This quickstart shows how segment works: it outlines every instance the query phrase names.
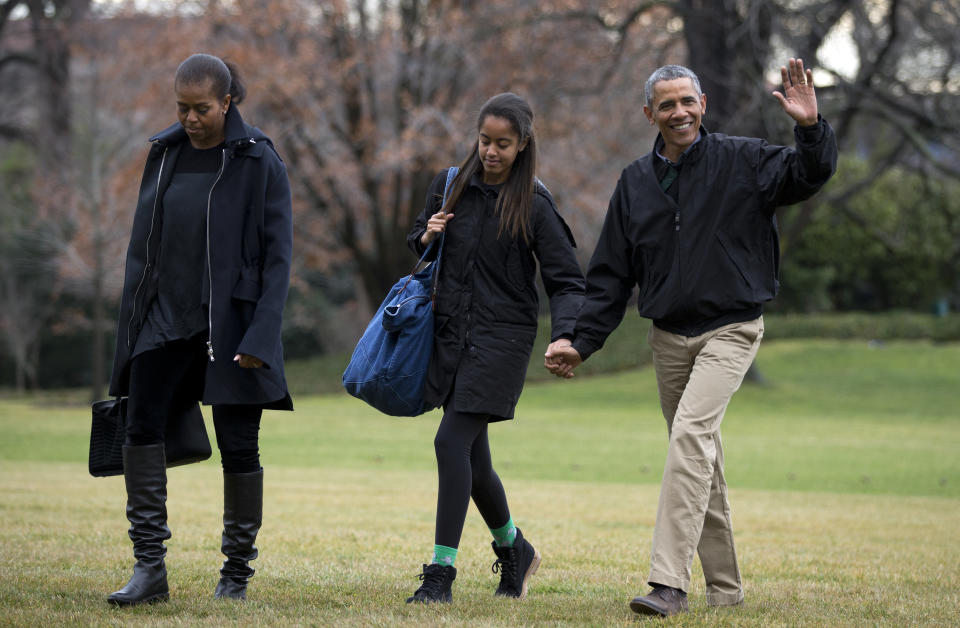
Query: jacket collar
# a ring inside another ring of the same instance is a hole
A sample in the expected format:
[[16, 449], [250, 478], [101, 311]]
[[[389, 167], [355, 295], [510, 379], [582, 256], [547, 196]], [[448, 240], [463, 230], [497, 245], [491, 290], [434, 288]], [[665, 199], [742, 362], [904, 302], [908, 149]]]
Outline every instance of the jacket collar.
[[[225, 142], [228, 147], [238, 147], [246, 145], [252, 145], [268, 139], [257, 129], [245, 124], [236, 105], [231, 105], [227, 112], [225, 122]], [[187, 139], [187, 134], [178, 121], [151, 137], [149, 141], [165, 146], [180, 144]]]
[[469, 186], [477, 189], [481, 194], [488, 195], [497, 195], [502, 187], [502, 184], [495, 185], [485, 184], [482, 179], [482, 168], [480, 170], [470, 177]]
[[[699, 130], [699, 140], [694, 142], [681, 156], [678, 163], [682, 163], [697, 160], [702, 153], [701, 148], [703, 144], [703, 140], [708, 136], [709, 132], [702, 124]], [[659, 155], [662, 154], [662, 150], [665, 145], [662, 135], [658, 133], [657, 138], [655, 139], [653, 155], [654, 159], [660, 159]]]

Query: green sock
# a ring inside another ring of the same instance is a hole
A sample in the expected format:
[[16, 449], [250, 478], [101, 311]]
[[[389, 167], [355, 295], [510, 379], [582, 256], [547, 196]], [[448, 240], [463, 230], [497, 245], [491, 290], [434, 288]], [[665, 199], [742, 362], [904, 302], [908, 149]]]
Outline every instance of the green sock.
[[499, 528], [490, 530], [498, 546], [512, 547], [516, 537], [517, 529], [511, 516], [507, 523], [503, 526]]
[[438, 564], [446, 566], [453, 566], [455, 562], [458, 551], [458, 549], [440, 545], [434, 545], [433, 555], [431, 562], [433, 564]]

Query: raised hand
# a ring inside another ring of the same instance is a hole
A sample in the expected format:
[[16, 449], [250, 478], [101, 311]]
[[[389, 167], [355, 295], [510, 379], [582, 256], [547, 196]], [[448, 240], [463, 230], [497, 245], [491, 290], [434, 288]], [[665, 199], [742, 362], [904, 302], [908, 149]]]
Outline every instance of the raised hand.
[[570, 378], [574, 377], [573, 369], [582, 362], [581, 356], [577, 350], [573, 348], [569, 339], [560, 339], [550, 344], [545, 354], [544, 366], [553, 374], [559, 377], [566, 378]]
[[813, 82], [812, 70], [804, 70], [802, 59], [789, 58], [787, 67], [781, 66], [781, 76], [783, 84], [783, 93], [777, 91], [771, 92], [779, 101], [783, 110], [801, 126], [811, 126], [817, 123], [818, 117], [818, 107]]

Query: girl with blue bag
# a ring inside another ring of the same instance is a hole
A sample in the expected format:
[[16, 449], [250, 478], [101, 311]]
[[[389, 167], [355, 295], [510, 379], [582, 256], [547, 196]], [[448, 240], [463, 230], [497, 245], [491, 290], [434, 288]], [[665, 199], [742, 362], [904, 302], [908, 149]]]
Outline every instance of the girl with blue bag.
[[406, 602], [452, 602], [451, 586], [456, 576], [455, 560], [471, 496], [493, 536], [494, 572], [501, 573], [497, 595], [524, 599], [530, 578], [540, 564], [540, 555], [514, 524], [502, 484], [492, 465], [488, 436], [488, 424], [513, 418], [538, 328], [539, 298], [535, 279], [538, 262], [542, 281], [551, 306], [551, 345], [563, 338], [570, 338], [584, 293], [584, 280], [574, 253], [575, 241], [546, 188], [536, 178], [536, 143], [531, 106], [516, 94], [502, 93], [485, 102], [478, 117], [476, 141], [446, 191], [447, 171], [439, 173], [431, 184], [424, 209], [408, 235], [408, 244], [417, 255], [423, 255], [435, 238], [443, 234], [442, 260], [436, 280], [433, 347], [422, 396], [427, 407], [443, 406], [443, 414], [434, 442], [438, 466], [439, 484], [434, 547], [431, 562], [422, 566], [421, 585]]

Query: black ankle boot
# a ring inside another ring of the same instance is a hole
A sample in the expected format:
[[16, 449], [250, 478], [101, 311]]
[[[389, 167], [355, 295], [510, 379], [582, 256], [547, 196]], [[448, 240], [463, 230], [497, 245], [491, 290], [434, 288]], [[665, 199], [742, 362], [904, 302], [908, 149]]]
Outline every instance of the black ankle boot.
[[536, 571], [541, 561], [540, 555], [530, 543], [524, 539], [521, 531], [518, 527], [516, 537], [511, 547], [499, 546], [494, 540], [492, 547], [498, 558], [492, 566], [492, 572], [500, 573], [501, 581], [494, 595], [524, 599], [527, 594], [529, 579]]
[[170, 597], [164, 560], [166, 550], [163, 542], [172, 536], [167, 525], [166, 498], [166, 475], [164, 445], [162, 444], [123, 447], [124, 474], [127, 493], [127, 517], [131, 525], [128, 533], [133, 543], [133, 552], [136, 559], [133, 576], [123, 588], [109, 595], [107, 599], [110, 604], [123, 606], [164, 601]]
[[438, 564], [423, 565], [423, 572], [417, 577], [423, 582], [411, 597], [407, 598], [406, 602], [429, 603], [437, 602], [448, 603], [452, 602], [452, 584], [456, 577], [456, 569], [452, 566], [442, 566]]
[[224, 473], [224, 506], [222, 544], [222, 552], [227, 558], [220, 571], [221, 576], [213, 597], [245, 600], [248, 579], [256, 572], [248, 563], [258, 557], [258, 551], [254, 544], [262, 522], [263, 482], [263, 468], [256, 472], [236, 474]]

